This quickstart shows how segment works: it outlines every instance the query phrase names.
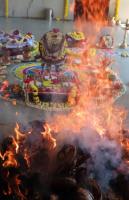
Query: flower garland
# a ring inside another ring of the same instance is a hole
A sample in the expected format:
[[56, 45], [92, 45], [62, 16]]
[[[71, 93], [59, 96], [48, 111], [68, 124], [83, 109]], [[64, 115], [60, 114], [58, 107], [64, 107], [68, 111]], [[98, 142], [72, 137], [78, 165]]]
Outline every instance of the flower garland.
[[119, 14], [120, 4], [120, 0], [116, 0], [115, 15], [115, 20], [118, 20], [119, 18]]
[[69, 12], [69, 0], [65, 0], [64, 15], [64, 18], [65, 20], [68, 16]]

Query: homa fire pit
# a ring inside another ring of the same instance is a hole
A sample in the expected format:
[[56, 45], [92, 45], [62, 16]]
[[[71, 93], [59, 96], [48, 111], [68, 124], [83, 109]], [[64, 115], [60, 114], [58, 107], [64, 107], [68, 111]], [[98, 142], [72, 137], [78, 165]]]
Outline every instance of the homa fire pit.
[[[8, 136], [1, 141], [0, 170], [1, 171], [0, 180], [0, 199], [21, 200], [25, 199], [28, 200], [38, 200], [47, 199], [52, 200], [55, 198], [62, 199], [82, 200], [82, 196], [84, 200], [126, 200], [129, 193], [128, 187], [129, 179], [128, 171], [124, 171], [124, 168], [129, 166], [124, 159], [128, 159], [128, 155], [124, 156], [116, 157], [117, 162], [111, 158], [117, 153], [125, 151], [126, 145], [119, 147], [119, 142], [107, 137], [103, 138], [98, 135], [96, 139], [93, 141], [94, 149], [87, 147], [89, 145], [80, 147], [80, 141], [76, 137], [76, 141], [69, 143], [64, 140], [61, 144], [57, 135], [61, 133], [54, 132], [55, 128], [54, 129], [47, 123], [39, 121], [34, 121], [29, 123], [29, 127], [26, 133], [23, 128], [17, 124], [14, 130], [14, 136]], [[105, 176], [110, 175], [110, 182], [104, 186], [105, 177], [103, 175], [105, 169]], [[129, 133], [128, 131], [123, 131], [122, 136], [124, 140], [127, 140]], [[99, 138], [99, 145], [95, 144]], [[120, 182], [121, 180], [124, 185], [124, 189]], [[99, 163], [102, 158], [103, 162]], [[98, 172], [102, 172], [102, 178], [100, 173]], [[96, 136], [92, 133], [94, 138]], [[103, 143], [105, 139], [106, 144]], [[103, 167], [99, 166], [103, 165]]]

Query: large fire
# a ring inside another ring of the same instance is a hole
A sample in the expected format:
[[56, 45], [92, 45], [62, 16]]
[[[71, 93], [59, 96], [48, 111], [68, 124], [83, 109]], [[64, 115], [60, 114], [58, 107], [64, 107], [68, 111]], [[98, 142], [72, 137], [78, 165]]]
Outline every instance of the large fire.
[[[99, 56], [92, 57], [90, 53], [91, 49], [91, 44], [86, 49], [81, 57], [81, 64], [77, 65], [73, 64], [73, 58], [71, 57], [68, 61], [68, 66], [70, 63], [70, 68], [76, 72], [78, 78], [77, 80], [78, 86], [74, 88], [67, 102], [73, 106], [73, 109], [68, 113], [64, 115], [56, 115], [47, 123], [42, 122], [41, 130], [37, 124], [38, 131], [34, 128], [25, 133], [20, 130], [20, 126], [17, 122], [14, 131], [15, 135], [5, 138], [1, 144], [0, 165], [1, 174], [0, 179], [3, 183], [2, 187], [0, 188], [2, 199], [6, 196], [12, 199], [25, 200], [48, 199], [44, 197], [45, 190], [49, 191], [54, 178], [65, 178], [66, 184], [71, 181], [65, 177], [75, 178], [81, 184], [88, 185], [88, 181], [90, 182], [89, 187], [92, 186], [97, 192], [99, 197], [94, 200], [101, 200], [102, 196], [98, 185], [94, 186], [95, 185], [91, 180], [91, 176], [95, 180], [97, 180], [101, 187], [108, 190], [110, 181], [115, 179], [119, 173], [125, 174], [129, 174], [129, 132], [124, 129], [124, 123], [126, 116], [125, 110], [115, 105], [115, 101], [117, 94], [117, 88], [119, 88], [119, 82], [115, 86], [115, 91], [113, 83], [109, 78], [111, 70], [110, 70], [108, 65], [112, 60]], [[100, 27], [97, 24], [97, 31], [103, 26], [105, 25], [105, 14], [108, 4], [107, 0], [103, 0], [103, 9], [100, 9], [98, 1], [89, 1], [83, 0], [84, 15], [86, 15], [87, 19], [93, 22], [99, 22]], [[49, 199], [60, 199], [54, 195], [58, 193], [61, 196], [65, 195], [61, 189], [60, 180], [57, 184], [59, 188], [59, 192], [56, 187], [54, 187], [52, 193], [55, 197]], [[82, 18], [77, 20], [78, 28], [82, 27]], [[74, 90], [78, 91], [77, 100], [76, 98], [77, 104], [75, 102]], [[1, 90], [7, 87], [8, 83], [9, 82], [5, 81]], [[104, 198], [104, 200], [111, 200], [114, 198]], [[66, 193], [72, 192], [66, 189]], [[78, 189], [77, 194], [82, 190]], [[89, 195], [89, 199], [94, 199]], [[90, 11], [88, 10], [88, 6], [90, 7]], [[73, 198], [65, 198], [70, 200]], [[89, 68], [89, 63], [92, 63]], [[77, 197], [73, 200], [78, 200]], [[127, 200], [125, 196], [124, 200]]]
[[[1, 174], [2, 175], [1, 180], [6, 181], [6, 183], [2, 182], [4, 183], [2, 194], [6, 196], [10, 196], [11, 199], [13, 199], [15, 195], [16, 195], [18, 199], [23, 200], [28, 198], [24, 197], [27, 195], [22, 191], [20, 187], [21, 185], [20, 173], [19, 169], [22, 170], [24, 169], [28, 171], [24, 172], [27, 174], [32, 167], [32, 161], [39, 150], [43, 149], [48, 151], [52, 151], [55, 149], [56, 145], [56, 140], [52, 137], [51, 132], [50, 126], [47, 124], [43, 124], [42, 133], [41, 131], [40, 135], [35, 136], [32, 135], [36, 133], [34, 133], [29, 131], [28, 133], [24, 134], [20, 132], [20, 128], [18, 124], [17, 122], [14, 130], [15, 134], [14, 136], [10, 136], [6, 138], [5, 139], [2, 144], [2, 148], [0, 156], [1, 168], [3, 175]], [[40, 144], [36, 144], [32, 141], [32, 147], [29, 146], [29, 143], [32, 138], [33, 141], [33, 137], [35, 137], [35, 142], [40, 142]]]
[[[102, 0], [104, 1], [98, 0], [80, 0], [75, 2], [78, 2], [74, 4], [73, 5], [72, 3], [70, 8], [72, 13], [74, 10], [75, 18], [75, 27], [79, 28], [79, 30], [83, 30], [85, 32], [90, 31], [91, 35], [96, 32], [99, 32], [102, 27], [108, 24], [108, 16], [109, 4], [109, 0]], [[92, 23], [93, 23], [93, 25], [92, 29], [90, 29], [89, 22]], [[86, 26], [87, 26], [89, 30], [86, 30]], [[76, 12], [77, 10], [78, 14], [76, 14]], [[78, 6], [79, 3], [79, 8]], [[81, 14], [80, 12], [81, 9]], [[92, 37], [91, 39], [93, 39]]]

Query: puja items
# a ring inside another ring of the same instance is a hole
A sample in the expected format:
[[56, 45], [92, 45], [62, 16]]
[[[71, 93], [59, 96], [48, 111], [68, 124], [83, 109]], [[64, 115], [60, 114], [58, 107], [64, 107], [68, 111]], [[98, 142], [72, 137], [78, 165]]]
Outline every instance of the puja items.
[[66, 38], [68, 46], [69, 47], [82, 47], [83, 44], [85, 44], [86, 40], [85, 36], [83, 32], [70, 32], [66, 34]]
[[129, 56], [129, 55], [128, 51], [124, 51], [121, 53], [121, 57], [126, 58], [128, 58]]
[[100, 36], [99, 41], [96, 45], [98, 48], [105, 49], [109, 49], [113, 48], [114, 42], [114, 40], [112, 36], [108, 34], [107, 34]]
[[73, 31], [75, 32], [70, 32], [66, 34], [66, 54], [71, 57], [73, 57], [73, 62], [77, 63], [75, 64], [81, 63], [81, 58], [80, 58], [83, 54], [87, 48], [87, 40], [83, 32], [77, 32]]
[[7, 42], [9, 40], [10, 34], [3, 32], [5, 31], [0, 31], [0, 43], [3, 44]]
[[[16, 62], [21, 61], [28, 61], [35, 60], [35, 57], [39, 54], [38, 47], [38, 42], [37, 42], [32, 34], [32, 33], [21, 34], [19, 30], [16, 30], [9, 34], [7, 34], [1, 33], [0, 42], [1, 40], [1, 54], [3, 55], [2, 57], [6, 56], [9, 59]], [[3, 61], [5, 64], [4, 60]]]

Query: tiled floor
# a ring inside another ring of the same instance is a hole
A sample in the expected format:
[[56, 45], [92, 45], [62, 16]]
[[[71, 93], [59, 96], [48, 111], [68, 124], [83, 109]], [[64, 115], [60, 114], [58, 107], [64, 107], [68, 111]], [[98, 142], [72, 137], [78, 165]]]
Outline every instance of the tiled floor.
[[[58, 28], [64, 32], [65, 33], [72, 30], [76, 28], [75, 26], [74, 28], [73, 22], [63, 22], [59, 21], [49, 22], [41, 20], [28, 19], [12, 18], [8, 19], [2, 18], [0, 18], [0, 29], [4, 30], [5, 31], [9, 31], [15, 29], [19, 29], [23, 32], [32, 32], [36, 37], [38, 39], [47, 31], [54, 27]], [[0, 130], [8, 129], [9, 126], [17, 120], [24, 122], [35, 119], [43, 119], [51, 114], [40, 112], [39, 110], [35, 111], [27, 107], [21, 108], [21, 106], [15, 106], [15, 107], [7, 103], [0, 102]], [[114, 36], [115, 44], [116, 48], [115, 59], [116, 61], [114, 65], [113, 63], [113, 69], [118, 72], [122, 80], [127, 86], [127, 90], [126, 94], [119, 99], [117, 103], [123, 106], [127, 109], [129, 109], [129, 88], [128, 90], [129, 84], [129, 58], [122, 58], [120, 55], [121, 51], [124, 51], [117, 48], [120, 42], [122, 41], [124, 32], [123, 31], [120, 27], [110, 28], [109, 27], [103, 32], [111, 32]], [[93, 28], [89, 27], [89, 25], [85, 25], [85, 31], [90, 33], [94, 33]], [[18, 116], [15, 115], [16, 111], [20, 113], [19, 114]], [[128, 37], [128, 41], [129, 43], [129, 39]]]

